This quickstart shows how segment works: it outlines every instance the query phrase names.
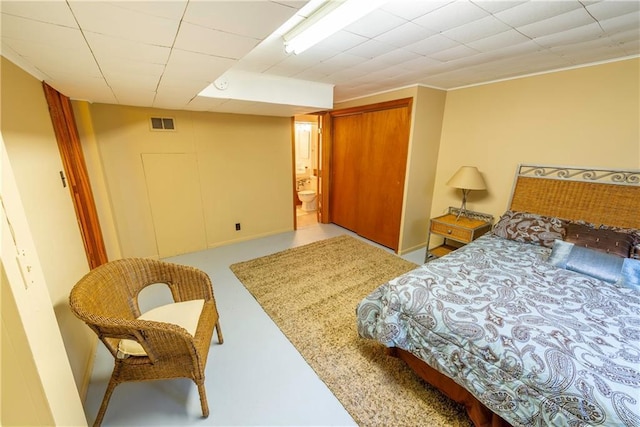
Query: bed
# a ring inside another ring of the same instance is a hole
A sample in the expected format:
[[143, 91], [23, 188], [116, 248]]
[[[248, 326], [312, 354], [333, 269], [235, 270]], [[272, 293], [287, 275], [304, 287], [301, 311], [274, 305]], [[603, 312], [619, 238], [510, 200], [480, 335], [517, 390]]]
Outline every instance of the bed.
[[518, 165], [509, 206], [491, 232], [458, 250], [421, 266], [382, 285], [361, 301], [357, 308], [357, 327], [361, 337], [381, 341], [391, 354], [401, 358], [420, 376], [466, 408], [468, 414], [475, 426], [640, 426], [640, 260], [636, 259], [640, 243], [640, 171], [591, 169], [532, 165]]

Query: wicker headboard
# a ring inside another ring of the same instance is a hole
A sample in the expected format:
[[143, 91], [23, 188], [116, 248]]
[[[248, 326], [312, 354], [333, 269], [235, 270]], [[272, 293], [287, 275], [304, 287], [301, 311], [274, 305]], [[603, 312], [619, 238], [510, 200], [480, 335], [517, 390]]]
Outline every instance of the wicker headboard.
[[516, 211], [523, 211], [572, 220], [582, 220], [596, 224], [604, 224], [621, 227], [640, 229], [640, 170], [620, 170], [551, 166], [520, 164], [517, 169], [509, 209]]

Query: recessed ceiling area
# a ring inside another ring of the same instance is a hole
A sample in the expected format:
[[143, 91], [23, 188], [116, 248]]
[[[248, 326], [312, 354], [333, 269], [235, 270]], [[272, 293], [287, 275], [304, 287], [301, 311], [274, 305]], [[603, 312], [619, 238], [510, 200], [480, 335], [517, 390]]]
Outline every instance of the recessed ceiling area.
[[[308, 2], [295, 0], [269, 1], [109, 1], [56, 0], [52, 1], [1, 1], [2, 55], [37, 78], [44, 81], [71, 98], [90, 102], [186, 110], [289, 116], [325, 109], [310, 101], [314, 94], [330, 94], [334, 103], [413, 85], [451, 89], [538, 73], [640, 56], [640, 1], [603, 0], [526, 1], [462, 0], [450, 1], [392, 0], [299, 55], [285, 53], [282, 36], [273, 33]], [[271, 98], [249, 99], [232, 94], [233, 84], [277, 95]], [[214, 97], [197, 96], [217, 80], [226, 84]], [[295, 88], [295, 97], [288, 98], [278, 84]]]

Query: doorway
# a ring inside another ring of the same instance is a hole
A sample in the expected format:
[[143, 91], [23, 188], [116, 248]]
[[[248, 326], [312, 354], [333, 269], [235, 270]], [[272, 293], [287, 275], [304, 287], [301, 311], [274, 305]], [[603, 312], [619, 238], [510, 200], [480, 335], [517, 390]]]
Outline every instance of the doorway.
[[319, 138], [319, 120], [317, 115], [301, 115], [294, 117], [294, 139], [293, 143], [294, 161], [294, 206], [296, 218], [296, 230], [318, 224], [318, 208]]

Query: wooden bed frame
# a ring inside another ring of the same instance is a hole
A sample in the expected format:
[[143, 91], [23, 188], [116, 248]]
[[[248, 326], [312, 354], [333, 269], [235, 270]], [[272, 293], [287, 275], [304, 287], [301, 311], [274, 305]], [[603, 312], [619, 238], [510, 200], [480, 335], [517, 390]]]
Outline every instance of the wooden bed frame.
[[[510, 210], [527, 212], [573, 220], [581, 220], [598, 225], [603, 224], [618, 227], [640, 229], [640, 170], [622, 170], [551, 166], [520, 164], [517, 169], [509, 205]], [[390, 348], [387, 353], [401, 359], [424, 380], [438, 389], [451, 399], [465, 406], [467, 413], [476, 427], [510, 427], [510, 424], [486, 407], [468, 391], [448, 377], [434, 369], [408, 351], [397, 348]]]

